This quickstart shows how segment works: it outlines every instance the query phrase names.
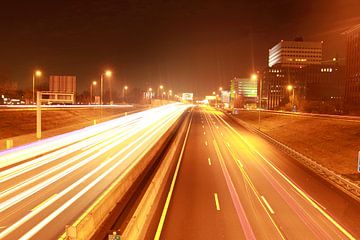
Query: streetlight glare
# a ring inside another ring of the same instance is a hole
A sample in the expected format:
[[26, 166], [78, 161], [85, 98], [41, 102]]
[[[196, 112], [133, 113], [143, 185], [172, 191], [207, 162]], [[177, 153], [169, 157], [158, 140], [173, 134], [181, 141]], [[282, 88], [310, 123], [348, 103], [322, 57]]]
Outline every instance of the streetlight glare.
[[128, 86], [124, 86], [124, 89], [127, 90], [128, 88]]
[[211, 93], [214, 95], [217, 93], [214, 91]]
[[163, 89], [163, 85], [160, 85], [160, 89]]
[[152, 90], [152, 88], [149, 88], [150, 93]]
[[251, 77], [252, 80], [257, 80], [258, 79], [258, 75], [256, 74], [252, 74]]
[[92, 83], [93, 85], [97, 85], [97, 81], [93, 81]]
[[112, 76], [112, 72], [108, 70], [105, 72], [105, 74], [107, 77], [111, 77]]
[[219, 87], [219, 91], [222, 91], [224, 89], [221, 87]]
[[288, 85], [287, 88], [288, 92], [289, 91], [293, 90], [293, 86], [292, 85]]
[[38, 70], [36, 72], [35, 70], [35, 75], [39, 77], [42, 75], [42, 72]]

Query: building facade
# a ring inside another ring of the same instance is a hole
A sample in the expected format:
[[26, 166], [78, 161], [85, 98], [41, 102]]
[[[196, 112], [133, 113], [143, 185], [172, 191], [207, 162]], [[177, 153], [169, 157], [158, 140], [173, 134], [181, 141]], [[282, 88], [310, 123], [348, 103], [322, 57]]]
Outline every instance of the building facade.
[[346, 76], [345, 85], [345, 103], [350, 109], [355, 108], [359, 109], [360, 99], [360, 24], [355, 26], [344, 33], [346, 36], [346, 67], [345, 72]]
[[272, 67], [279, 64], [284, 67], [304, 67], [302, 66], [321, 64], [322, 58], [322, 42], [312, 42], [304, 41], [301, 39], [297, 39], [293, 41], [281, 41], [269, 50], [269, 55], [268, 66]]
[[[296, 105], [300, 102], [304, 103], [304, 101], [330, 104], [334, 105], [338, 108], [342, 107], [345, 93], [345, 66], [336, 61], [315, 65], [310, 65], [299, 68], [288, 67], [279, 65], [266, 69], [261, 76], [262, 84], [262, 92], [263, 100], [262, 107], [269, 109], [278, 109], [283, 107], [290, 102], [291, 95], [294, 94]], [[287, 87], [290, 85], [294, 88], [290, 92]]]
[[252, 107], [252, 106], [256, 107], [257, 100], [258, 86], [258, 82], [257, 80], [253, 80], [250, 78], [239, 78], [235, 77], [235, 78], [231, 80], [230, 87], [230, 98], [231, 106], [237, 108]]

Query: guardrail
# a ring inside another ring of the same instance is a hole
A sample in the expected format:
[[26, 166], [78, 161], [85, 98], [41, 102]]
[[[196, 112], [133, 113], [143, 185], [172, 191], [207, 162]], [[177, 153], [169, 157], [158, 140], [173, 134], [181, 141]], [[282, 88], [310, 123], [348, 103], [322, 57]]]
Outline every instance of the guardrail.
[[96, 232], [99, 226], [100, 226], [104, 223], [111, 212], [122, 199], [128, 191], [151, 162], [163, 146], [170, 138], [182, 117], [180, 117], [170, 129], [161, 137], [159, 142], [153, 144], [149, 151], [144, 153], [137, 159], [141, 159], [135, 162], [127, 168], [123, 174], [117, 178], [107, 190], [99, 196], [95, 202], [71, 225], [66, 226], [65, 233], [58, 239], [83, 240], [90, 239]]
[[282, 151], [286, 153], [305, 166], [319, 175], [325, 180], [345, 193], [359, 201], [360, 201], [360, 186], [354, 183], [331, 170], [330, 170], [318, 163], [313, 159], [297, 151], [277, 140], [273, 138], [267, 134], [257, 129], [244, 121], [226, 113], [229, 117], [250, 131], [258, 134], [273, 144], [279, 147]]

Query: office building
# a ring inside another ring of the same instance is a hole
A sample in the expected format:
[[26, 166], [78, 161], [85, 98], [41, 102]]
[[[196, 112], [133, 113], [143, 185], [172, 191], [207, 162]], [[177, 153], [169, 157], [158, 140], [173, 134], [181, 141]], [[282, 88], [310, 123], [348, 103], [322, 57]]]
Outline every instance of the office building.
[[355, 108], [359, 109], [360, 99], [360, 24], [353, 27], [344, 33], [346, 36], [346, 66], [345, 73], [346, 77], [345, 82], [345, 102], [348, 108]]
[[312, 65], [321, 64], [322, 58], [322, 42], [313, 42], [303, 41], [301, 37], [292, 41], [286, 41], [282, 40], [277, 44], [269, 50], [269, 57], [268, 66], [272, 67], [276, 65], [280, 65], [283, 67], [295, 67], [300, 68], [308, 65]]
[[257, 99], [258, 86], [258, 82], [257, 80], [253, 80], [250, 78], [239, 78], [235, 77], [235, 78], [231, 80], [230, 88], [230, 92], [231, 106], [237, 108], [252, 107], [256, 107]]

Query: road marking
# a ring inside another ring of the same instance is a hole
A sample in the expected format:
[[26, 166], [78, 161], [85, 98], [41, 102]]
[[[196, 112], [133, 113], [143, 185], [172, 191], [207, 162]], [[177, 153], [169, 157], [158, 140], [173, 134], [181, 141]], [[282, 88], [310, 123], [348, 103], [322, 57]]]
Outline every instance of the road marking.
[[211, 166], [212, 165], [210, 157], [208, 159], [208, 164]]
[[214, 140], [213, 142], [216, 154], [217, 154], [223, 174], [233, 203], [239, 220], [246, 238], [247, 239], [256, 239], [255, 235], [248, 219], [245, 211], [234, 185], [224, 161], [224, 159], [220, 151], [220, 149], [216, 141]]
[[180, 167], [185, 148], [187, 141], [192, 121], [193, 116], [192, 115], [190, 121], [185, 138], [176, 167], [175, 171], [170, 187], [166, 200], [161, 216], [156, 232], [154, 239], [155, 240], [159, 240], [162, 231], [166, 216], [169, 206], [170, 202], [173, 192], [175, 184]]
[[327, 219], [340, 231], [347, 237], [352, 240], [353, 240], [357, 239], [353, 236], [326, 212], [314, 201], [312, 199], [309, 195], [302, 190], [284, 174], [274, 165], [266, 158], [259, 152], [258, 152], [256, 148], [245, 140], [237, 131], [220, 116], [221, 121], [225, 123], [234, 133], [238, 135], [243, 142], [251, 149], [256, 153], [272, 168], [291, 186], [307, 201], [316, 209]]
[[270, 212], [271, 214], [275, 214], [275, 213], [268, 202], [267, 201], [264, 196], [261, 196], [261, 198]]
[[208, 146], [207, 140], [206, 142], [205, 140], [205, 145]]
[[220, 206], [218, 198], [218, 194], [216, 193], [214, 193], [215, 204], [216, 206], [217, 211], [220, 211]]
[[7, 227], [8, 226], [0, 226], [0, 229], [3, 229]]
[[223, 134], [224, 133], [220, 132], [221, 136], [223, 136]]
[[230, 148], [230, 144], [228, 142], [226, 143], [229, 148]]
[[33, 211], [39, 208], [48, 202], [56, 196], [58, 195], [56, 194], [53, 195], [41, 203], [31, 210], [32, 211]]
[[202, 128], [204, 128], [204, 125], [202, 125]]
[[203, 134], [206, 135], [206, 134], [205, 130]]

